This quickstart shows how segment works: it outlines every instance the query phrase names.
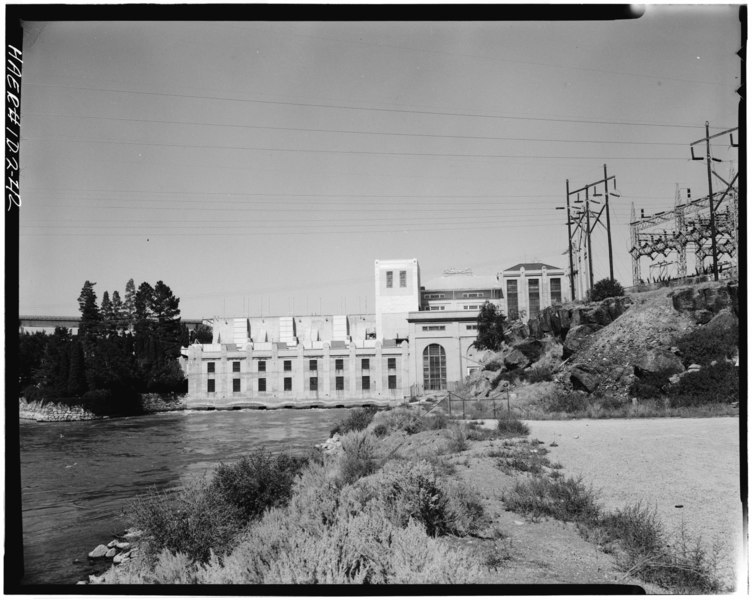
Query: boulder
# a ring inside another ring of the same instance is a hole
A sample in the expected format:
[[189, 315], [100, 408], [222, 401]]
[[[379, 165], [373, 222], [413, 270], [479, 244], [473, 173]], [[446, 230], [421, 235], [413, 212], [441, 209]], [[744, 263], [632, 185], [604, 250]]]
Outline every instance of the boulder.
[[570, 329], [564, 341], [563, 348], [563, 358], [566, 359], [576, 353], [583, 345], [588, 337], [601, 328], [600, 326], [585, 324], [581, 325], [576, 325]]
[[584, 391], [588, 393], [592, 393], [599, 387], [601, 380], [593, 368], [583, 364], [578, 364], [573, 366], [570, 372], [570, 381], [572, 384], [574, 389]]
[[518, 341], [522, 341], [529, 337], [529, 330], [527, 325], [520, 321], [510, 323], [509, 329], [505, 331], [505, 337], [508, 343], [513, 343]]
[[684, 367], [680, 359], [668, 350], [649, 350], [644, 354], [633, 364], [635, 375], [642, 377], [648, 374], [652, 374], [663, 373], [668, 375], [684, 372]]
[[689, 313], [699, 323], [705, 323], [709, 321], [708, 314], [713, 315], [717, 314], [725, 308], [729, 308], [738, 314], [738, 288], [737, 284], [720, 285], [716, 283], [710, 283], [699, 286], [678, 289], [669, 294], [671, 298], [674, 309], [680, 312]]
[[532, 339], [519, 342], [513, 345], [513, 349], [520, 351], [529, 359], [531, 363], [537, 362], [545, 349], [544, 343], [536, 339]]
[[131, 544], [128, 542], [116, 542], [115, 547], [119, 550], [123, 551], [128, 550], [131, 548]]
[[492, 390], [492, 385], [490, 381], [486, 378], [482, 378], [475, 382], [470, 389], [470, 397], [485, 397]]
[[514, 348], [510, 353], [506, 355], [504, 362], [506, 367], [511, 370], [518, 369], [523, 369], [532, 364], [530, 360], [523, 352], [518, 349]]
[[109, 549], [104, 544], [100, 544], [93, 550], [88, 554], [88, 558], [104, 558], [107, 553]]
[[528, 325], [529, 335], [530, 337], [536, 339], [541, 338], [544, 334], [538, 318], [535, 318], [528, 320], [527, 327]]
[[113, 558], [118, 552], [119, 551], [115, 548], [109, 548], [105, 554], [105, 558]]

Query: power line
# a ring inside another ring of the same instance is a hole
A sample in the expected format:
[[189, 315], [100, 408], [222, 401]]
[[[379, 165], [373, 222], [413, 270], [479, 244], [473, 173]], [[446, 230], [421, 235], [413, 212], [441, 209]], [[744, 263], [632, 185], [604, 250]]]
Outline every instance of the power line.
[[337, 104], [313, 103], [265, 100], [246, 98], [235, 98], [223, 96], [208, 96], [149, 91], [112, 88], [99, 88], [87, 86], [81, 86], [24, 81], [24, 86], [43, 87], [50, 87], [107, 93], [131, 94], [153, 96], [225, 101], [232, 102], [287, 106], [380, 112], [407, 114], [421, 114], [435, 116], [453, 116], [473, 118], [504, 119], [515, 120], [578, 123], [585, 123], [607, 125], [645, 126], [652, 127], [683, 128], [696, 128], [696, 124], [675, 124], [640, 122], [597, 120], [566, 118], [540, 117], [531, 117], [523, 116], [441, 111], [418, 110]]
[[390, 152], [351, 150], [313, 149], [237, 146], [204, 145], [196, 144], [182, 144], [117, 140], [101, 140], [77, 138], [54, 137], [22, 138], [22, 142], [51, 141], [55, 142], [105, 144], [183, 148], [256, 151], [269, 152], [298, 153], [360, 155], [407, 157], [451, 158], [493, 158], [524, 159], [587, 160], [670, 160], [687, 161], [688, 159], [680, 157], [659, 157], [647, 156], [629, 157], [619, 156], [615, 157], [597, 156], [534, 155], [498, 154], [466, 154], [444, 153], [396, 152]]
[[210, 122], [179, 121], [162, 119], [144, 119], [96, 116], [74, 115], [28, 112], [23, 115], [43, 116], [95, 120], [108, 120], [120, 122], [134, 122], [156, 124], [173, 124], [199, 126], [224, 127], [226, 128], [300, 132], [327, 133], [362, 135], [369, 135], [449, 139], [459, 139], [501, 141], [515, 141], [559, 143], [623, 144], [628, 145], [645, 145], [686, 146], [684, 142], [635, 141], [613, 140], [586, 140], [570, 139], [536, 138], [461, 135], [371, 131], [290, 127], [263, 125], [233, 124]]

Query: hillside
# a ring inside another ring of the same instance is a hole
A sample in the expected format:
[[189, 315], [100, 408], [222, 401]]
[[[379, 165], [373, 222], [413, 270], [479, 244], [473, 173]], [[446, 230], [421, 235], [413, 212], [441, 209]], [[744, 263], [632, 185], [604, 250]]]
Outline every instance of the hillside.
[[[486, 354], [481, 371], [471, 377], [461, 392], [476, 399], [502, 397], [511, 388], [518, 395], [529, 396], [532, 382], [551, 380], [548, 386], [539, 385], [543, 394], [579, 391], [602, 398], [607, 397], [614, 405], [632, 398], [640, 384], [649, 385], [663, 392], [689, 374], [704, 368], [716, 368], [717, 359], [726, 359], [738, 365], [738, 316], [737, 283], [705, 282], [700, 284], [654, 290], [587, 304], [576, 303], [544, 309], [537, 320], [511, 324], [507, 341], [499, 352]], [[695, 364], [705, 355], [709, 358], [706, 364]], [[708, 354], [717, 347], [718, 358]]]

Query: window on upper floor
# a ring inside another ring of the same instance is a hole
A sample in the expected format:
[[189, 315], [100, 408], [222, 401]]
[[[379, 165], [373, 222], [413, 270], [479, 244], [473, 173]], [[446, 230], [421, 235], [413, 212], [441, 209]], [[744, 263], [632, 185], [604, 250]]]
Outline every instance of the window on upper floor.
[[233, 361], [232, 366], [232, 371], [235, 372], [240, 372], [240, 361]]
[[405, 288], [406, 286], [406, 278], [407, 274], [406, 271], [400, 271], [400, 288]]
[[392, 288], [393, 286], [393, 272], [391, 271], [387, 271], [386, 274], [386, 287], [388, 288]]

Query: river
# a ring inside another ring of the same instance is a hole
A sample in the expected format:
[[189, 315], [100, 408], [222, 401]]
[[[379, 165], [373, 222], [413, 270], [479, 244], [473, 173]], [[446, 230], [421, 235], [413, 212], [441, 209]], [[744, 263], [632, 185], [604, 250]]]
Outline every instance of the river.
[[177, 488], [188, 478], [205, 474], [221, 461], [229, 462], [261, 447], [273, 452], [302, 453], [326, 439], [332, 426], [347, 415], [349, 409], [267, 410], [224, 411], [186, 411], [100, 421], [57, 423], [21, 422], [20, 427], [21, 491], [24, 557], [24, 577], [21, 584], [73, 584], [93, 571], [86, 556], [96, 545], [107, 542], [124, 529], [123, 511], [133, 499], [153, 488], [168, 490]]

